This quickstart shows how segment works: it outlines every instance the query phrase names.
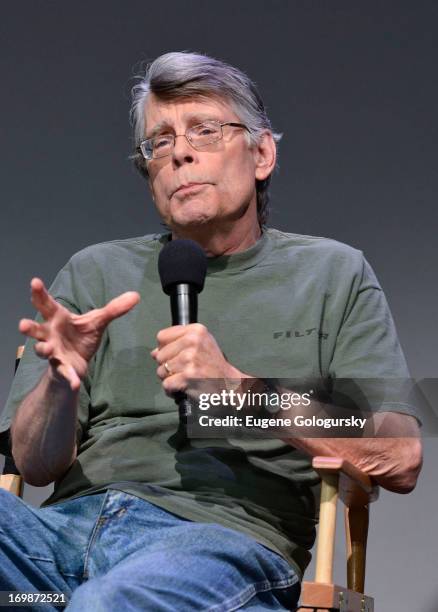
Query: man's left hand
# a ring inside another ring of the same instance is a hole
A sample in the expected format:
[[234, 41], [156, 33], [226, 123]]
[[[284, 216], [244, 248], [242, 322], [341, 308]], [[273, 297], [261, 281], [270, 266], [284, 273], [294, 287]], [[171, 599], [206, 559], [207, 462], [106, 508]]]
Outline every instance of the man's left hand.
[[190, 395], [195, 393], [195, 389], [191, 389], [190, 382], [194, 380], [217, 379], [235, 379], [247, 378], [248, 376], [230, 364], [224, 356], [215, 339], [204, 325], [197, 323], [186, 325], [178, 325], [163, 329], [157, 335], [158, 347], [151, 351], [151, 355], [158, 364], [157, 375], [162, 381], [163, 388], [167, 395], [171, 395], [178, 391], [183, 391]]

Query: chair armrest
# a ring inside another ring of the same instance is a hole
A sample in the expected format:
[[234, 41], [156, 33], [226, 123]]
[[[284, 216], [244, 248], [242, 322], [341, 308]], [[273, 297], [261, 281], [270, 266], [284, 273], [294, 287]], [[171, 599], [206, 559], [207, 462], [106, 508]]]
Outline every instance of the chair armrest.
[[373, 483], [372, 479], [364, 472], [346, 460], [340, 457], [332, 457], [318, 456], [313, 458], [312, 463], [313, 468], [323, 477], [331, 474], [339, 476], [338, 489], [338, 495], [345, 505], [349, 508], [357, 508], [365, 506], [378, 499], [379, 493], [379, 486]]

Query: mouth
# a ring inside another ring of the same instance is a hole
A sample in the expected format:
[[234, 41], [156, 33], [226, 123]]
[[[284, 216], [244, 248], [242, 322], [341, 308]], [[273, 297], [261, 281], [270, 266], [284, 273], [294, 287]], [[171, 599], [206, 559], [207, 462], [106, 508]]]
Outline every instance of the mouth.
[[201, 189], [207, 185], [207, 183], [189, 183], [182, 185], [174, 191], [172, 195], [178, 194], [183, 195], [187, 194], [196, 193], [201, 190]]

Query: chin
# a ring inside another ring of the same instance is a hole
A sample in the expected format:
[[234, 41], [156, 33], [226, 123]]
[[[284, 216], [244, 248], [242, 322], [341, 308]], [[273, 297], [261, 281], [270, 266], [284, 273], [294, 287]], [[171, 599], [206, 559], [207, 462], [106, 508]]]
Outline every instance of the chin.
[[174, 225], [183, 228], [195, 227], [205, 225], [214, 220], [215, 216], [211, 211], [206, 210], [206, 206], [204, 202], [195, 202], [191, 203], [186, 201], [185, 203], [181, 204], [172, 211], [170, 222], [170, 225]]
[[173, 218], [170, 222], [171, 227], [188, 229], [193, 228], [201, 227], [206, 225], [214, 220], [204, 215], [203, 216], [199, 215], [199, 216], [177, 218]]

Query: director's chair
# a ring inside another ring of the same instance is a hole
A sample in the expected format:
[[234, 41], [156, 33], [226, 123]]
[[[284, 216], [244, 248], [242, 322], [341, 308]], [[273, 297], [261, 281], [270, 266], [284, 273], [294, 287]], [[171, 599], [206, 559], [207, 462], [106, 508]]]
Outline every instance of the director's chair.
[[[304, 581], [302, 585], [301, 606], [298, 612], [374, 612], [374, 603], [372, 598], [364, 594], [366, 550], [369, 516], [369, 504], [378, 498], [378, 487], [373, 485], [369, 477], [353, 465], [339, 457], [314, 457], [311, 464], [321, 477], [321, 494], [318, 537], [316, 548], [316, 569], [314, 581]], [[347, 550], [347, 588], [332, 583], [337, 503], [339, 497], [344, 504], [345, 525]], [[23, 496], [23, 479], [15, 465], [12, 455], [8, 431], [0, 434], [0, 452], [5, 453], [5, 462], [3, 472], [0, 476], [0, 487], [19, 497]], [[25, 347], [19, 346], [14, 369], [16, 370]]]

